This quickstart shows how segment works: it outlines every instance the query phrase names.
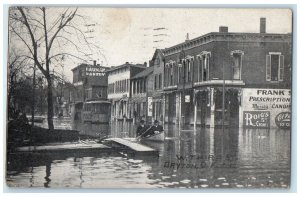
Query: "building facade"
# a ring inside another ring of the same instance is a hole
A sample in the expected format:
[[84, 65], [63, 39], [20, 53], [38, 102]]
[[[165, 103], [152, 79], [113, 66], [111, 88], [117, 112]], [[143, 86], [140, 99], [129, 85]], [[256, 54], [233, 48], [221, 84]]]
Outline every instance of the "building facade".
[[[164, 68], [164, 72], [165, 122], [179, 124], [181, 128], [188, 126], [194, 125], [195, 128], [198, 125], [214, 127], [219, 125], [242, 126], [252, 125], [254, 128], [256, 124], [266, 128], [275, 125], [275, 116], [285, 112], [289, 113], [291, 78], [291, 34], [273, 34], [265, 33], [265, 24], [262, 19], [260, 33], [234, 33], [228, 32], [228, 27], [220, 27], [219, 32], [213, 32], [171, 47], [164, 50], [165, 63]], [[279, 89], [283, 91], [277, 94], [287, 95], [283, 101], [271, 94]], [[274, 100], [282, 102], [278, 108], [281, 110], [275, 110], [270, 104]], [[261, 98], [267, 94], [269, 94], [268, 100]], [[250, 94], [256, 94], [256, 98], [250, 98]], [[276, 111], [276, 114], [271, 115], [272, 111]], [[257, 115], [261, 117], [254, 120]], [[268, 103], [259, 102], [261, 100]], [[266, 120], [265, 116], [269, 116]]]
[[153, 67], [153, 81], [152, 85], [153, 85], [152, 89], [150, 89], [154, 91], [149, 91], [148, 97], [149, 96], [151, 100], [152, 98], [152, 119], [155, 120], [159, 120], [163, 125], [164, 123], [164, 110], [165, 112], [164, 103], [163, 85], [164, 83], [164, 75], [163, 77], [165, 60], [164, 57], [163, 50], [160, 49], [156, 49], [154, 54], [152, 58], [149, 63], [150, 67]]
[[72, 92], [71, 101], [73, 110], [71, 110], [71, 114], [75, 115], [75, 119], [79, 119], [81, 112], [83, 108], [83, 103], [86, 101], [96, 100], [107, 99], [107, 76], [105, 72], [109, 68], [101, 66], [94, 61], [94, 65], [86, 64], [81, 64], [76, 67], [72, 69], [73, 75], [73, 84], [76, 89]]
[[148, 124], [152, 122], [153, 111], [152, 102], [153, 104], [151, 92], [152, 93], [154, 89], [154, 83], [153, 67], [151, 66], [142, 71], [131, 78], [131, 92], [130, 105], [132, 109], [131, 111], [133, 112], [134, 123], [138, 122], [143, 119], [144, 121], [145, 119]]
[[131, 64], [127, 62], [125, 64], [115, 67], [113, 67], [107, 71], [108, 79], [108, 98], [111, 102], [112, 103], [111, 108], [111, 116], [112, 120], [116, 120], [131, 119], [133, 118], [133, 113], [132, 109], [129, 105], [129, 99], [131, 96], [132, 89], [131, 82], [131, 78], [138, 73], [146, 69], [146, 65], [144, 64]]

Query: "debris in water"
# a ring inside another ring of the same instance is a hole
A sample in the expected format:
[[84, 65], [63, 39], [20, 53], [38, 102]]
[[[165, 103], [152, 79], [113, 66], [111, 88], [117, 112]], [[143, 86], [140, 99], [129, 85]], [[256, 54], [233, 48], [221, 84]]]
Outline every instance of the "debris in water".
[[187, 184], [191, 182], [191, 180], [186, 179], [179, 182], [182, 183]]

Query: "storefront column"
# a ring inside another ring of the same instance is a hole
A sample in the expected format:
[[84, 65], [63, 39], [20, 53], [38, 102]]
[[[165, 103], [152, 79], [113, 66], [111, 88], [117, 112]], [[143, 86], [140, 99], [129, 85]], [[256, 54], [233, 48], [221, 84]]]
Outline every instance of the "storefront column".
[[197, 117], [197, 102], [196, 98], [192, 98], [195, 99], [194, 104], [194, 133], [196, 131]]
[[176, 92], [176, 120], [175, 124], [178, 125], [179, 129], [180, 128], [181, 122], [181, 99], [182, 93], [180, 92]]
[[238, 95], [239, 105], [239, 128], [242, 128], [243, 126], [243, 105], [242, 107], [243, 101], [243, 89], [239, 89]]
[[165, 122], [165, 111], [166, 107], [165, 106], [166, 102], [165, 101], [166, 97], [164, 93], [163, 95], [163, 101], [162, 99], [163, 106], [163, 110], [162, 108], [163, 112], [162, 110], [163, 116], [163, 121], [162, 123], [164, 126]]
[[214, 88], [211, 88], [210, 91], [210, 108], [211, 106], [210, 115], [210, 127], [213, 128], [215, 127], [215, 109], [214, 94]]

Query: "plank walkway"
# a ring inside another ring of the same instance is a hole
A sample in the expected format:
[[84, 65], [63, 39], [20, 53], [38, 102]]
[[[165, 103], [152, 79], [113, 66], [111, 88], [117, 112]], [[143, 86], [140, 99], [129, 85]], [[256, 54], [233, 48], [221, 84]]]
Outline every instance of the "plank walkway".
[[95, 142], [90, 142], [84, 143], [86, 142], [74, 143], [57, 143], [49, 144], [41, 146], [26, 146], [16, 148], [17, 152], [30, 153], [45, 153], [66, 152], [70, 153], [81, 152], [95, 152], [114, 151], [128, 154], [131, 156], [158, 156], [159, 151], [145, 145], [140, 144], [139, 142], [132, 139], [109, 138], [104, 140], [104, 144], [100, 144]]
[[131, 155], [140, 156], [147, 156], [151, 155], [154, 156], [158, 155], [159, 151], [152, 148], [141, 144], [135, 141], [131, 140], [124, 139], [120, 138], [107, 138], [109, 139], [105, 139], [106, 144], [111, 147], [117, 149], [123, 149], [129, 151]]
[[40, 146], [26, 146], [17, 148], [17, 151], [22, 152], [43, 152], [60, 151], [64, 151], [73, 150], [71, 151], [78, 150], [89, 150], [93, 149], [98, 150], [110, 149], [111, 148], [107, 146], [102, 144], [93, 143], [89, 144], [81, 143], [67, 143], [65, 144], [59, 144]]

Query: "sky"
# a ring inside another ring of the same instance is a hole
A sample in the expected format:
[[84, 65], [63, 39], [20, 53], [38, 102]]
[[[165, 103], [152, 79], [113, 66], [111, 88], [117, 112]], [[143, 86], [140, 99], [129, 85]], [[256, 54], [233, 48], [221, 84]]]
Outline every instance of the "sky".
[[[86, 27], [88, 31], [91, 30], [88, 36], [92, 38], [97, 45], [100, 46], [102, 55], [91, 54], [91, 58], [95, 60], [102, 65], [108, 67], [120, 65], [126, 62], [137, 63], [149, 62], [153, 55], [156, 48], [167, 48], [185, 41], [187, 33], [189, 34], [189, 40], [211, 32], [217, 32], [220, 26], [228, 26], [229, 32], [244, 32], [259, 33], [260, 17], [266, 17], [266, 33], [291, 33], [292, 29], [292, 14], [290, 10], [286, 9], [245, 9], [237, 8], [231, 9], [201, 8], [79, 8], [79, 14], [88, 17], [90, 24], [94, 24], [95, 26]], [[68, 80], [72, 82], [72, 74], [71, 69], [83, 62], [78, 61], [73, 62], [64, 61], [64, 66], [63, 73]]]

